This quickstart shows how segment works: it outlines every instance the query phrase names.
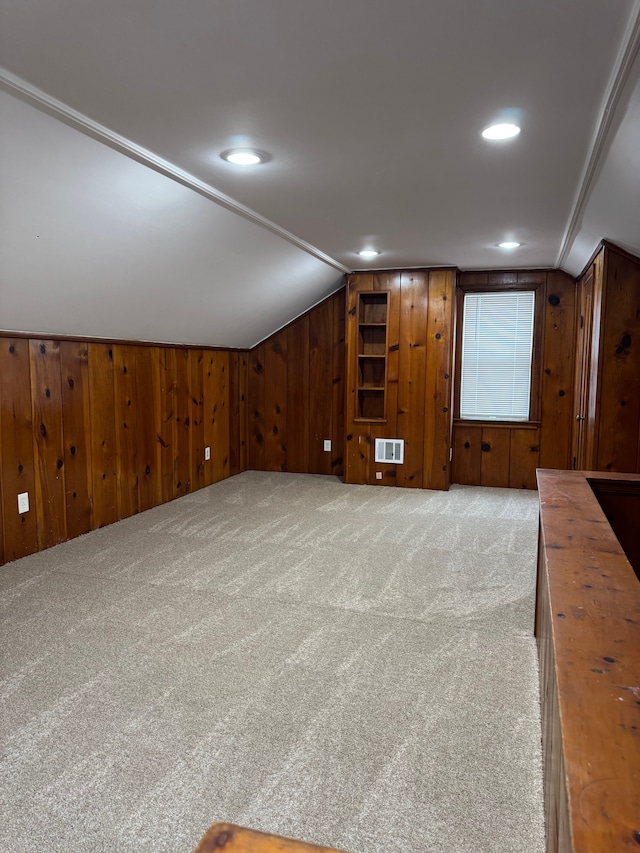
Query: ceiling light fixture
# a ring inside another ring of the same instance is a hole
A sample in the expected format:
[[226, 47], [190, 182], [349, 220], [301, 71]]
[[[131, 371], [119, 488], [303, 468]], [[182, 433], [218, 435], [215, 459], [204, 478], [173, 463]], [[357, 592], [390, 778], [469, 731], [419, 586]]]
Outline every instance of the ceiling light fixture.
[[502, 123], [489, 126], [482, 131], [482, 135], [485, 139], [492, 140], [503, 140], [512, 138], [516, 136], [520, 133], [520, 127], [514, 124], [508, 123]]
[[370, 259], [376, 257], [381, 253], [379, 251], [371, 249], [365, 249], [358, 252], [359, 256], [366, 259]]
[[263, 155], [252, 149], [232, 149], [222, 153], [221, 158], [235, 165], [248, 166], [256, 165], [264, 162], [265, 158]]
[[498, 247], [503, 249], [507, 249], [507, 250], [519, 248], [522, 244], [518, 242], [514, 241], [504, 241], [497, 244]]

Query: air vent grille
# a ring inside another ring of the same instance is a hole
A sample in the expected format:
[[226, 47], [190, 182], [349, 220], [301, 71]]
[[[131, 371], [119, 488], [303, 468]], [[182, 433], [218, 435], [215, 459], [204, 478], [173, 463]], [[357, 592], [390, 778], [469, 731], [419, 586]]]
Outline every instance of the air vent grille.
[[375, 441], [375, 462], [403, 464], [404, 458], [404, 440], [398, 439], [381, 439], [377, 438]]

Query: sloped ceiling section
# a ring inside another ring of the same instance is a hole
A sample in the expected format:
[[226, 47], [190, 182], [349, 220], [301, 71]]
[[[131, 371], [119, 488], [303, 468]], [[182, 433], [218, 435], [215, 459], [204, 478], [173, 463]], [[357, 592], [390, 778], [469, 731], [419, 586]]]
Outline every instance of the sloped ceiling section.
[[[640, 41], [640, 0], [484, 0], [268, 0], [194, 0], [186, 5], [166, 0], [27, 0], [5, 0], [0, 31], [5, 147], [1, 203], [5, 249], [0, 282], [0, 328], [246, 347], [258, 342], [336, 289], [347, 269], [455, 265], [463, 269], [561, 266], [577, 274], [602, 237], [640, 252], [638, 165], [638, 95], [632, 84]], [[267, 163], [245, 173], [221, 159], [222, 150], [249, 145], [270, 153]], [[482, 139], [480, 130], [497, 120], [517, 120], [523, 131], [514, 141], [494, 144]], [[371, 247], [381, 251], [373, 261], [363, 261], [357, 251]], [[522, 243], [516, 252], [505, 252], [496, 245], [507, 239]]]
[[608, 148], [603, 158], [591, 191], [587, 200], [572, 243], [565, 257], [560, 258], [563, 267], [573, 275], [578, 275], [601, 240], [608, 239], [635, 254], [640, 256], [640, 56], [638, 56], [633, 67], [625, 93], [617, 108]]
[[2, 163], [0, 329], [249, 348], [341, 286], [342, 272], [273, 233], [13, 97], [0, 92]]

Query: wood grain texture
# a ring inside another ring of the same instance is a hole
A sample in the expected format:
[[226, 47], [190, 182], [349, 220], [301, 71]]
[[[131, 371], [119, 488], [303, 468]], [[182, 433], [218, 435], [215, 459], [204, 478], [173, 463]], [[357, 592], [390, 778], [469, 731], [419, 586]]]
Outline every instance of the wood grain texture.
[[164, 503], [174, 498], [177, 492], [176, 485], [176, 470], [174, 458], [176, 392], [176, 351], [172, 348], [154, 348], [153, 355], [156, 366], [157, 376], [156, 417], [155, 415], [158, 462], [160, 474], [160, 492], [159, 497], [160, 503]]
[[465, 485], [481, 485], [482, 467], [482, 425], [477, 426], [467, 423], [466, 424], [454, 427], [453, 452], [453, 483]]
[[94, 529], [114, 522], [118, 519], [117, 498], [117, 475], [113, 350], [109, 344], [91, 343], [88, 345], [89, 355], [89, 377], [91, 428], [89, 443], [91, 451], [92, 504], [93, 508], [92, 518]]
[[[359, 273], [348, 276], [346, 310], [347, 377], [345, 417], [347, 482], [364, 482], [374, 485], [393, 485], [445, 489], [449, 486], [449, 450], [451, 438], [452, 410], [451, 394], [455, 312], [453, 304], [455, 273], [449, 270], [388, 271], [381, 273]], [[357, 405], [358, 303], [359, 293], [388, 292], [386, 414], [385, 422], [357, 423]], [[402, 466], [372, 462], [375, 438], [403, 438], [405, 442], [405, 460]]]
[[593, 263], [585, 275], [577, 282], [576, 301], [576, 359], [574, 373], [574, 404], [572, 426], [571, 463], [568, 468], [581, 469], [594, 467], [594, 461], [586, 459], [587, 415], [590, 409], [589, 401], [593, 312], [594, 278], [597, 264]]
[[508, 486], [509, 482], [510, 462], [511, 430], [485, 427], [482, 431], [481, 454], [481, 486], [500, 487]]
[[333, 348], [334, 338], [333, 315], [333, 300], [326, 300], [309, 314], [309, 403], [308, 414], [309, 473], [332, 474], [331, 453], [324, 451], [324, 440], [332, 438], [333, 390]]
[[541, 525], [535, 631], [539, 652], [548, 853], [620, 853], [637, 848], [640, 829], [640, 739], [638, 735], [638, 686], [640, 682], [640, 585], [587, 480], [618, 480], [640, 486], [639, 476], [580, 472], [540, 471], [538, 476], [541, 510]]
[[[196, 411], [196, 444], [201, 452], [204, 432], [199, 433], [200, 408], [204, 415], [204, 349], [115, 344], [98, 342], [0, 337], [0, 454], [1, 560], [9, 561], [113, 522], [140, 509], [152, 508], [190, 490], [193, 470], [200, 485], [191, 436], [191, 422]], [[226, 378], [232, 358], [238, 365], [240, 355], [219, 350], [205, 351], [215, 364], [215, 377], [207, 398], [212, 411], [216, 411], [217, 478], [229, 475], [231, 419], [230, 388]], [[31, 510], [20, 517], [17, 512], [17, 494], [28, 491]], [[240, 410], [235, 404], [236, 420], [241, 421]]]
[[395, 354], [398, 362], [397, 397], [397, 436], [405, 441], [405, 456], [403, 465], [398, 466], [396, 485], [405, 487], [422, 488], [423, 476], [426, 376], [428, 297], [428, 272], [411, 271], [401, 274], [401, 297], [398, 344], [402, 341]]
[[573, 388], [576, 324], [576, 286], [574, 280], [559, 270], [547, 274], [545, 291], [543, 296], [545, 313], [544, 318], [543, 363], [542, 367], [540, 397], [541, 415], [540, 454], [539, 467], [567, 469], [571, 467], [571, 436], [573, 425]]
[[248, 358], [248, 444], [247, 462], [250, 470], [265, 470], [266, 459], [265, 452], [265, 345], [264, 343], [250, 351]]
[[[511, 429], [510, 434], [509, 457], [509, 472], [508, 487], [513, 488], [535, 489], [537, 485], [536, 480], [536, 470], [539, 466], [540, 450], [540, 430], [520, 429]], [[567, 448], [567, 441], [563, 447]]]
[[[221, 352], [206, 354], [203, 374], [204, 390], [204, 445], [211, 447], [211, 460], [205, 463], [205, 484], [208, 485], [224, 479], [230, 475], [231, 440], [230, 425], [232, 407], [236, 419], [239, 413], [238, 400], [233, 404], [231, 400], [230, 365], [234, 364], [237, 372], [237, 355]], [[234, 391], [237, 395], [237, 379]]]
[[133, 346], [115, 345], [113, 349], [116, 455], [118, 519], [123, 519], [139, 512], [137, 442], [137, 415], [136, 350]]
[[453, 371], [453, 350], [455, 343], [455, 323], [454, 318], [455, 296], [455, 278], [453, 270], [438, 270], [429, 272], [429, 307], [427, 337], [427, 350], [423, 488], [448, 490], [451, 480], [449, 453], [452, 439]]
[[636, 471], [640, 469], [637, 456], [640, 427], [640, 260], [636, 261], [611, 249], [605, 251], [604, 275], [606, 292], [604, 299], [604, 321], [601, 328], [599, 375], [599, 406], [596, 468], [602, 471]]
[[67, 533], [69, 539], [89, 532], [93, 527], [91, 494], [92, 490], [91, 456], [89, 438], [91, 425], [90, 412], [88, 349], [88, 344], [68, 341], [62, 341], [60, 345], [60, 359], [62, 402], [62, 415], [64, 427], [64, 459], [66, 503]]
[[286, 470], [287, 458], [287, 418], [286, 405], [287, 383], [287, 336], [285, 332], [269, 339], [264, 348], [265, 368], [264, 386], [265, 454], [265, 466], [266, 470], [282, 471]]
[[[386, 417], [384, 423], [371, 422], [368, 437], [364, 445], [369, 451], [368, 481], [370, 485], [396, 486], [398, 481], [399, 466], [395, 464], [375, 462], [375, 442], [377, 438], [398, 437], [398, 406], [400, 361], [399, 356], [401, 335], [400, 328], [402, 275], [398, 271], [376, 273], [372, 275], [373, 291], [388, 292], [386, 335], [386, 356], [385, 409]], [[381, 480], [376, 476], [382, 474]]]
[[245, 445], [246, 415], [246, 408], [242, 383], [242, 373], [246, 372], [246, 353], [229, 352], [229, 375], [228, 379], [229, 397], [229, 475], [232, 476], [238, 473], [246, 467], [242, 461], [242, 451]]
[[329, 848], [287, 838], [222, 822], [215, 822], [208, 830], [199, 843], [194, 853], [214, 853], [222, 849], [227, 853], [341, 853], [334, 848]]
[[201, 489], [205, 484], [204, 435], [204, 402], [203, 379], [203, 364], [204, 356], [202, 350], [189, 350], [189, 390], [190, 412], [190, 475], [191, 491]]
[[[460, 452], [467, 438], [463, 428], [498, 428], [492, 422], [455, 422], [454, 439], [453, 481], [467, 484], [535, 488], [536, 466], [566, 468], [570, 466], [572, 455], [571, 447], [574, 418], [574, 378], [576, 329], [579, 317], [576, 311], [574, 280], [561, 271], [513, 271], [460, 273], [457, 295], [458, 327], [456, 337], [456, 367], [454, 413], [459, 416], [459, 398], [463, 294], [467, 291], [535, 289], [536, 295], [531, 385], [530, 420], [526, 425], [516, 422], [500, 424], [499, 428], [512, 431], [509, 438], [496, 434], [494, 441], [483, 434], [483, 442], [491, 444], [490, 456], [481, 458], [480, 479], [474, 482], [471, 478], [477, 473], [477, 466], [471, 465], [469, 455]], [[524, 427], [540, 431], [536, 436], [525, 434]]]
[[[33, 445], [34, 440], [32, 420], [29, 340], [14, 338], [3, 338], [0, 342], [0, 426], [2, 441], [0, 448], [0, 474], [2, 481], [2, 524], [4, 532], [4, 560], [8, 562], [38, 551], [38, 542], [35, 503], [35, 475]], [[17, 495], [25, 492], [29, 492], [31, 507], [30, 512], [18, 515]]]
[[180, 496], [191, 492], [191, 405], [190, 382], [190, 363], [188, 351], [176, 350], [175, 355], [175, 372], [174, 376], [175, 394], [175, 409], [173, 442], [174, 446], [175, 495]]
[[31, 340], [29, 344], [32, 416], [34, 427], [34, 466], [36, 473], [35, 488], [38, 547], [41, 550], [64, 541], [67, 537], [65, 484], [64, 475], [64, 451], [60, 357], [60, 345], [59, 341]]
[[307, 423], [310, 397], [309, 374], [309, 315], [304, 315], [289, 326], [287, 330], [287, 351], [288, 355], [287, 384], [287, 471], [305, 473], [309, 471], [309, 432]]
[[[247, 353], [247, 379], [246, 420], [241, 413], [239, 428], [248, 430], [248, 467], [259, 470], [342, 475], [343, 470], [344, 436], [344, 291], [334, 294]], [[238, 364], [237, 379], [240, 384], [243, 379], [242, 363]], [[324, 439], [331, 439], [331, 451], [324, 451]], [[240, 406], [244, 394], [240, 390]]]
[[345, 417], [345, 299], [344, 290], [333, 296], [333, 340], [332, 361], [333, 367], [332, 390], [332, 426], [331, 473], [340, 476], [344, 473]]
[[138, 489], [139, 511], [145, 511], [161, 503], [161, 471], [160, 446], [157, 437], [162, 427], [159, 397], [160, 391], [160, 382], [158, 352], [151, 348], [137, 347], [136, 352], [136, 445], [137, 449], [136, 464], [138, 479]]

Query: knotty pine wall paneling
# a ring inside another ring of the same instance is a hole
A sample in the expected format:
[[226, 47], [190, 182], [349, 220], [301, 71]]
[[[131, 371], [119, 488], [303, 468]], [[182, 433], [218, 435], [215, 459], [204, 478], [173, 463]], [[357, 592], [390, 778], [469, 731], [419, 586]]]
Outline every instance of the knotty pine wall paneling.
[[[35, 504], [35, 474], [33, 445], [34, 441], [31, 398], [29, 343], [28, 339], [12, 338], [1, 338], [0, 343], [0, 426], [2, 442], [0, 446], [0, 472], [2, 483], [2, 512], [4, 547], [4, 560], [8, 562], [38, 551], [38, 537]], [[17, 495], [28, 491], [30, 498], [30, 512], [18, 516], [17, 507]]]
[[161, 503], [160, 480], [160, 453], [161, 445], [158, 437], [160, 432], [159, 381], [160, 356], [161, 348], [137, 347], [135, 351], [136, 365], [136, 391], [138, 415], [136, 419], [136, 463], [138, 475], [138, 508], [141, 512]]
[[428, 273], [415, 271], [402, 275], [402, 298], [400, 308], [400, 323], [403, 333], [403, 347], [398, 347], [399, 373], [407, 380], [398, 385], [397, 410], [397, 435], [404, 437], [406, 461], [398, 470], [396, 485], [406, 487], [421, 488], [424, 475], [423, 456], [426, 391], [426, 357], [428, 302]]
[[264, 417], [265, 435], [264, 448], [266, 469], [278, 471], [286, 470], [287, 438], [286, 394], [287, 360], [287, 340], [286, 335], [275, 335], [264, 348]]
[[90, 414], [91, 430], [85, 442], [88, 446], [88, 454], [91, 462], [92, 506], [91, 528], [96, 529], [115, 522], [118, 518], [118, 492], [113, 351], [112, 345], [101, 343], [88, 343], [88, 350]]
[[292, 323], [286, 330], [288, 359], [287, 364], [286, 413], [288, 442], [287, 447], [287, 470], [291, 472], [304, 473], [309, 472], [309, 447], [308, 416], [310, 401], [309, 378], [309, 314], [307, 313]]
[[266, 470], [265, 441], [265, 344], [263, 343], [250, 351], [248, 359], [248, 437], [249, 441], [248, 456], [249, 469]]
[[175, 415], [174, 426], [175, 448], [174, 464], [175, 476], [175, 491], [178, 496], [191, 492], [191, 439], [190, 430], [191, 402], [189, 385], [190, 377], [189, 350], [175, 350]]
[[160, 483], [159, 492], [159, 503], [165, 503], [172, 499], [176, 494], [175, 445], [175, 435], [176, 427], [175, 420], [176, 400], [175, 377], [176, 365], [175, 356], [177, 351], [173, 348], [167, 348], [159, 347], [154, 349], [152, 356], [155, 362], [156, 370], [154, 380], [156, 384], [156, 393], [155, 397], [156, 411], [155, 417], [157, 462], [159, 470]]
[[452, 443], [453, 358], [455, 342], [455, 273], [451, 270], [432, 270], [429, 274], [429, 312], [428, 317], [426, 395], [427, 405], [424, 438], [424, 469], [423, 488], [447, 490], [451, 482], [450, 450]]
[[60, 358], [62, 401], [62, 417], [64, 428], [64, 472], [66, 503], [67, 536], [70, 540], [92, 528], [92, 463], [89, 443], [84, 440], [91, 430], [88, 347], [86, 343], [71, 341], [61, 341], [60, 346]]
[[[452, 367], [455, 320], [455, 271], [451, 269], [356, 273], [348, 276], [346, 311], [347, 368], [346, 419], [346, 482], [421, 488], [447, 489], [449, 485], [449, 450], [451, 438], [451, 419]], [[356, 419], [357, 373], [357, 301], [359, 292], [385, 291], [389, 292], [387, 326], [387, 384], [385, 421], [369, 422]], [[406, 444], [403, 465], [375, 463], [375, 438], [402, 438]]]
[[[387, 307], [386, 397], [386, 422], [382, 423], [371, 422], [364, 443], [364, 448], [367, 452], [368, 465], [366, 482], [372, 485], [396, 486], [402, 466], [391, 463], [374, 463], [375, 453], [375, 442], [376, 438], [398, 437], [398, 422], [399, 370], [401, 301], [391, 296], [402, 288], [402, 273], [382, 271], [374, 273], [371, 278], [372, 291], [390, 292]], [[411, 459], [411, 454], [407, 456], [405, 446], [405, 459]], [[377, 472], [382, 474], [381, 480], [376, 477]], [[413, 279], [413, 273], [408, 274]]]
[[[237, 474], [243, 464], [246, 393], [246, 354], [189, 347], [174, 347], [68, 339], [40, 339], [2, 334], [0, 340], [0, 561], [8, 562], [165, 502], [211, 482], [230, 476], [232, 455]], [[29, 492], [30, 512], [18, 515], [17, 494]], [[204, 439], [211, 447], [211, 461], [204, 462]]]
[[[250, 351], [247, 358], [247, 469], [341, 475], [343, 471], [344, 418], [344, 290], [326, 300]], [[332, 451], [324, 451], [324, 439], [331, 439]]]
[[137, 415], [136, 350], [134, 346], [114, 345], [113, 350], [114, 374], [114, 391], [116, 426], [117, 509], [119, 520], [130, 516], [139, 512], [137, 449]]
[[[190, 469], [191, 473], [190, 484], [190, 490], [195, 491], [205, 487], [204, 434], [204, 402], [203, 379], [203, 350], [189, 349], [189, 390], [190, 412]], [[210, 469], [214, 466], [209, 464]]]
[[[601, 317], [594, 318], [594, 357], [597, 349], [597, 376], [592, 372], [591, 385], [597, 385], [594, 396], [595, 470], [619, 472], [640, 472], [640, 259], [606, 242], [603, 249], [602, 278], [601, 288], [602, 296]], [[598, 348], [595, 340], [596, 334], [600, 339]]]
[[[562, 271], [538, 271], [488, 271], [460, 273], [460, 285], [489, 290], [526, 288], [535, 287], [538, 301], [536, 323], [534, 330], [534, 365], [532, 379], [532, 420], [527, 423], [496, 424], [491, 422], [454, 420], [452, 481], [461, 484], [536, 489], [536, 468], [570, 468], [573, 414], [576, 320], [576, 297], [575, 281]], [[459, 369], [462, 299], [458, 297], [459, 314], [456, 351], [458, 360], [456, 384], [459, 388]], [[459, 415], [459, 400], [455, 401], [455, 415]]]
[[541, 375], [541, 415], [539, 467], [564, 469], [571, 468], [571, 436], [573, 425], [573, 382], [575, 363], [577, 322], [576, 309], [576, 286], [574, 280], [561, 271], [549, 271], [546, 276], [543, 357], [543, 367]]
[[331, 474], [331, 455], [323, 450], [323, 439], [332, 437], [332, 405], [327, 405], [327, 401], [333, 402], [333, 302], [325, 301], [309, 315], [309, 417], [308, 421], [309, 433], [308, 441], [310, 469], [326, 474]]
[[229, 475], [233, 476], [247, 469], [247, 436], [248, 414], [247, 410], [248, 400], [247, 386], [248, 380], [248, 352], [229, 352]]
[[31, 340], [29, 344], [32, 416], [34, 428], [34, 465], [36, 473], [35, 484], [35, 509], [38, 534], [38, 549], [42, 550], [64, 541], [67, 537], [66, 510], [60, 511], [66, 504], [64, 473], [64, 457], [60, 352], [59, 341]]

